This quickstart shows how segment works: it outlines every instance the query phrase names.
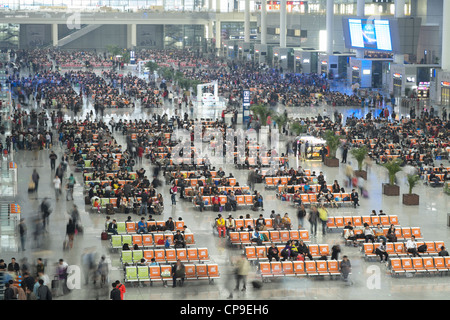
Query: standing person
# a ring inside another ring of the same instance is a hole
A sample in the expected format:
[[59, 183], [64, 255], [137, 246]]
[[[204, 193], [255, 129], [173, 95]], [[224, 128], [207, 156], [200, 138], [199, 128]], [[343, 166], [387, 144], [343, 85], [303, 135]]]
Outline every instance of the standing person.
[[32, 178], [33, 184], [34, 182], [35, 188], [34, 190], [37, 194], [38, 191], [38, 187], [39, 181], [40, 178], [38, 173], [36, 169], [33, 169]]
[[40, 209], [42, 216], [43, 226], [44, 232], [49, 222], [49, 217], [52, 211], [50, 207], [50, 205], [48, 201], [48, 197], [45, 197], [42, 202], [40, 208]]
[[73, 173], [71, 173], [68, 179], [67, 188], [66, 200], [69, 201], [69, 194], [71, 198], [73, 200], [74, 200], [73, 196], [73, 192], [76, 181], [74, 175], [73, 177]]
[[311, 226], [311, 235], [317, 235], [317, 224], [319, 217], [319, 213], [317, 207], [314, 205], [312, 205], [310, 211], [309, 215], [308, 220]]
[[176, 201], [177, 187], [175, 183], [174, 183], [170, 189], [170, 190], [172, 205], [176, 205]]
[[27, 229], [24, 218], [21, 218], [18, 226], [21, 246], [21, 250], [24, 251], [26, 250], [25, 247], [27, 231]]
[[121, 298], [121, 294], [119, 290], [118, 288], [117, 290], [117, 284], [118, 283], [114, 282], [112, 284], [112, 289], [110, 293], [110, 300], [122, 300]]
[[55, 197], [58, 202], [59, 198], [59, 197], [61, 193], [61, 181], [58, 175], [55, 175], [55, 179], [54, 177], [53, 181], [55, 192]]
[[348, 147], [346, 144], [343, 146], [342, 159], [341, 163], [347, 163]]
[[171, 270], [173, 281], [173, 287], [174, 289], [177, 285], [176, 286], [177, 279], [181, 279], [181, 282], [180, 287], [182, 287], [184, 283], [185, 275], [185, 267], [183, 263], [182, 263], [180, 259], [177, 259], [176, 263], [172, 266], [172, 272]]
[[339, 243], [335, 242], [336, 243], [332, 246], [331, 251], [332, 252], [331, 256], [331, 260], [338, 260], [339, 258], [339, 254], [341, 251], [341, 249]]
[[343, 259], [340, 264], [340, 268], [343, 280], [346, 282], [348, 281], [348, 275], [350, 274], [351, 270], [351, 263], [347, 255], [343, 256]]
[[246, 291], [246, 287], [247, 277], [250, 269], [250, 265], [249, 262], [246, 257], [245, 254], [241, 254], [239, 261], [237, 262], [236, 273], [236, 284], [235, 291], [238, 291], [240, 286], [240, 282], [242, 281], [243, 282], [243, 286], [242, 291]]
[[106, 261], [106, 260], [105, 256], [102, 256], [99, 263], [97, 268], [97, 272], [100, 277], [100, 286], [102, 289], [104, 284], [105, 285], [106, 284], [109, 272], [108, 264]]
[[37, 299], [40, 300], [52, 300], [52, 295], [51, 291], [46, 284], [45, 284], [43, 279], [40, 279], [38, 280], [39, 286], [37, 290]]
[[321, 222], [322, 226], [322, 232], [324, 236], [326, 233], [327, 224], [328, 218], [328, 212], [326, 208], [325, 208], [323, 204], [321, 204], [319, 210], [318, 208], [319, 214], [319, 218]]
[[65, 288], [67, 279], [67, 274], [68, 264], [63, 260], [65, 259], [59, 259], [58, 264], [56, 270], [58, 280], [57, 295], [59, 296], [64, 295]]
[[51, 168], [52, 171], [55, 170], [56, 159], [58, 158], [56, 154], [55, 154], [53, 150], [52, 149], [50, 156], [49, 155]]
[[304, 218], [306, 215], [306, 210], [304, 205], [302, 204], [301, 203], [300, 207], [297, 212], [298, 222], [299, 228], [302, 228], [304, 225]]
[[124, 300], [124, 294], [126, 293], [126, 289], [125, 285], [120, 282], [120, 280], [116, 280], [116, 287], [120, 292], [121, 301], [122, 300]]
[[66, 234], [68, 238], [68, 242], [67, 245], [69, 249], [72, 249], [73, 247], [73, 243], [76, 227], [76, 226], [72, 218], [70, 218], [66, 226]]

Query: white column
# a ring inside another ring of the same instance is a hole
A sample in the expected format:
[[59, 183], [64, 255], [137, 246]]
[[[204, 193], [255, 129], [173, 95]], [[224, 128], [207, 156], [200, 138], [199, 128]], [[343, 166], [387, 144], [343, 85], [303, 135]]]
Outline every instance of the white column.
[[52, 24], [52, 41], [53, 47], [57, 47], [58, 45], [58, 24], [54, 24], [56, 23]]
[[[365, 0], [357, 0], [357, 17], [359, 18], [363, 18], [365, 15]], [[356, 58], [361, 59], [365, 58], [364, 57], [364, 49], [357, 49], [356, 52]]]
[[221, 25], [220, 20], [216, 20], [215, 25], [215, 35], [216, 45], [216, 49], [221, 49]]
[[220, 12], [221, 11], [220, 4], [220, 0], [216, 0], [216, 12]]
[[[395, 17], [397, 18], [404, 17], [405, 15], [404, 10], [405, 12], [405, 0], [395, 0]], [[444, 0], [443, 2], [445, 2]]]
[[[405, 4], [405, 0], [395, 0], [395, 12], [394, 14], [395, 18], [401, 18], [405, 17], [404, 10]], [[393, 63], [396, 64], [404, 64], [404, 54], [400, 54], [394, 54], [393, 59]]]
[[286, 27], [287, 9], [287, 5], [286, 0], [280, 0], [280, 46], [281, 48], [285, 48], [286, 46], [286, 37], [287, 31]]
[[[441, 65], [443, 70], [450, 71], [450, 22], [448, 18], [444, 18], [443, 20], [442, 29], [442, 46]], [[443, 3], [443, 17], [449, 17], [450, 11], [450, 2], [444, 0]]]
[[333, 54], [334, 26], [334, 0], [327, 0], [326, 17], [326, 25], [327, 45], [327, 52], [328, 56]]
[[262, 1], [261, 6], [261, 44], [267, 44], [267, 9], [266, 2]]
[[244, 41], [245, 43], [249, 43], [250, 41], [250, 0], [245, 0], [244, 22]]
[[213, 4], [212, 0], [208, 0], [208, 11], [212, 11], [213, 9]]
[[136, 47], [137, 45], [137, 25], [135, 24], [131, 24], [131, 48]]

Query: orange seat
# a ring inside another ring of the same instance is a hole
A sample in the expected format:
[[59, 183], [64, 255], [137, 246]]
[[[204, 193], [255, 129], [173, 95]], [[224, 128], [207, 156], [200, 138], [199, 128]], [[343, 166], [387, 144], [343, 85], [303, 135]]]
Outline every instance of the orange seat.
[[167, 262], [175, 262], [177, 259], [176, 250], [172, 248], [166, 248], [165, 251], [165, 257]]
[[187, 252], [188, 260], [192, 262], [193, 261], [199, 261], [198, 252], [197, 248], [187, 248]]
[[208, 275], [210, 280], [219, 278], [219, 271], [218, 264], [207, 264], [207, 269]]
[[271, 269], [271, 265], [270, 262], [260, 262], [259, 265], [259, 270], [261, 274], [262, 277], [272, 277]]
[[303, 276], [307, 275], [305, 268], [305, 266], [304, 261], [293, 261], [293, 266], [294, 272], [296, 276]]
[[187, 249], [183, 248], [177, 248], [176, 251], [176, 255], [177, 259], [181, 260], [182, 261], [188, 261], [187, 253]]
[[154, 250], [150, 249], [143, 251], [143, 255], [144, 259], [148, 260], [146, 261], [151, 261], [152, 258], [154, 258]]
[[323, 260], [319, 260], [317, 261], [316, 262], [316, 268], [319, 275], [329, 275], [328, 268], [328, 266], [327, 261]]
[[304, 261], [305, 263], [305, 269], [308, 276], [313, 276], [318, 275], [316, 263], [316, 261], [311, 261], [307, 260], [309, 261]]
[[281, 262], [283, 273], [286, 276], [295, 276], [294, 269], [294, 267], [292, 261], [283, 261]]
[[194, 264], [185, 264], [185, 279], [189, 280], [190, 279], [197, 279], [196, 268]]

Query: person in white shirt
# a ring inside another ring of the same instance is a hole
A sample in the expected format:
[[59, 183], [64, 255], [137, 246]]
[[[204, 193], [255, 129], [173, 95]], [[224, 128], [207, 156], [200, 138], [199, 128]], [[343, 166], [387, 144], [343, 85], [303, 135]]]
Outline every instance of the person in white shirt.
[[55, 190], [55, 194], [56, 200], [59, 200], [59, 197], [61, 193], [61, 182], [60, 178], [56, 175], [53, 181], [54, 186]]
[[415, 236], [411, 236], [411, 240], [410, 238], [406, 243], [406, 246], [407, 252], [413, 255], [413, 257], [420, 257], [420, 256], [417, 251], [417, 244], [415, 240]]

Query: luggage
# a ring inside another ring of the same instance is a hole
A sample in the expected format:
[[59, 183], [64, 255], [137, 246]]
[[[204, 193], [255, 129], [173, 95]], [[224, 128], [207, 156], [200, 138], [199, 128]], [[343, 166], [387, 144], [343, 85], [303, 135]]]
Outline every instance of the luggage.
[[101, 234], [101, 240], [108, 240], [108, 233], [105, 231], [104, 230]]
[[89, 196], [85, 196], [84, 202], [85, 200], [85, 205], [91, 205], [91, 202]]
[[28, 185], [28, 192], [31, 193], [35, 191], [35, 183], [32, 181], [30, 181]]
[[115, 213], [114, 209], [113, 204], [108, 204], [110, 203], [106, 204], [106, 214], [111, 215]]
[[225, 211], [231, 211], [232, 209], [232, 207], [230, 203], [226, 203], [225, 206]]
[[66, 237], [63, 242], [63, 251], [65, 251], [69, 250], [69, 246], [68, 243], [69, 241]]

